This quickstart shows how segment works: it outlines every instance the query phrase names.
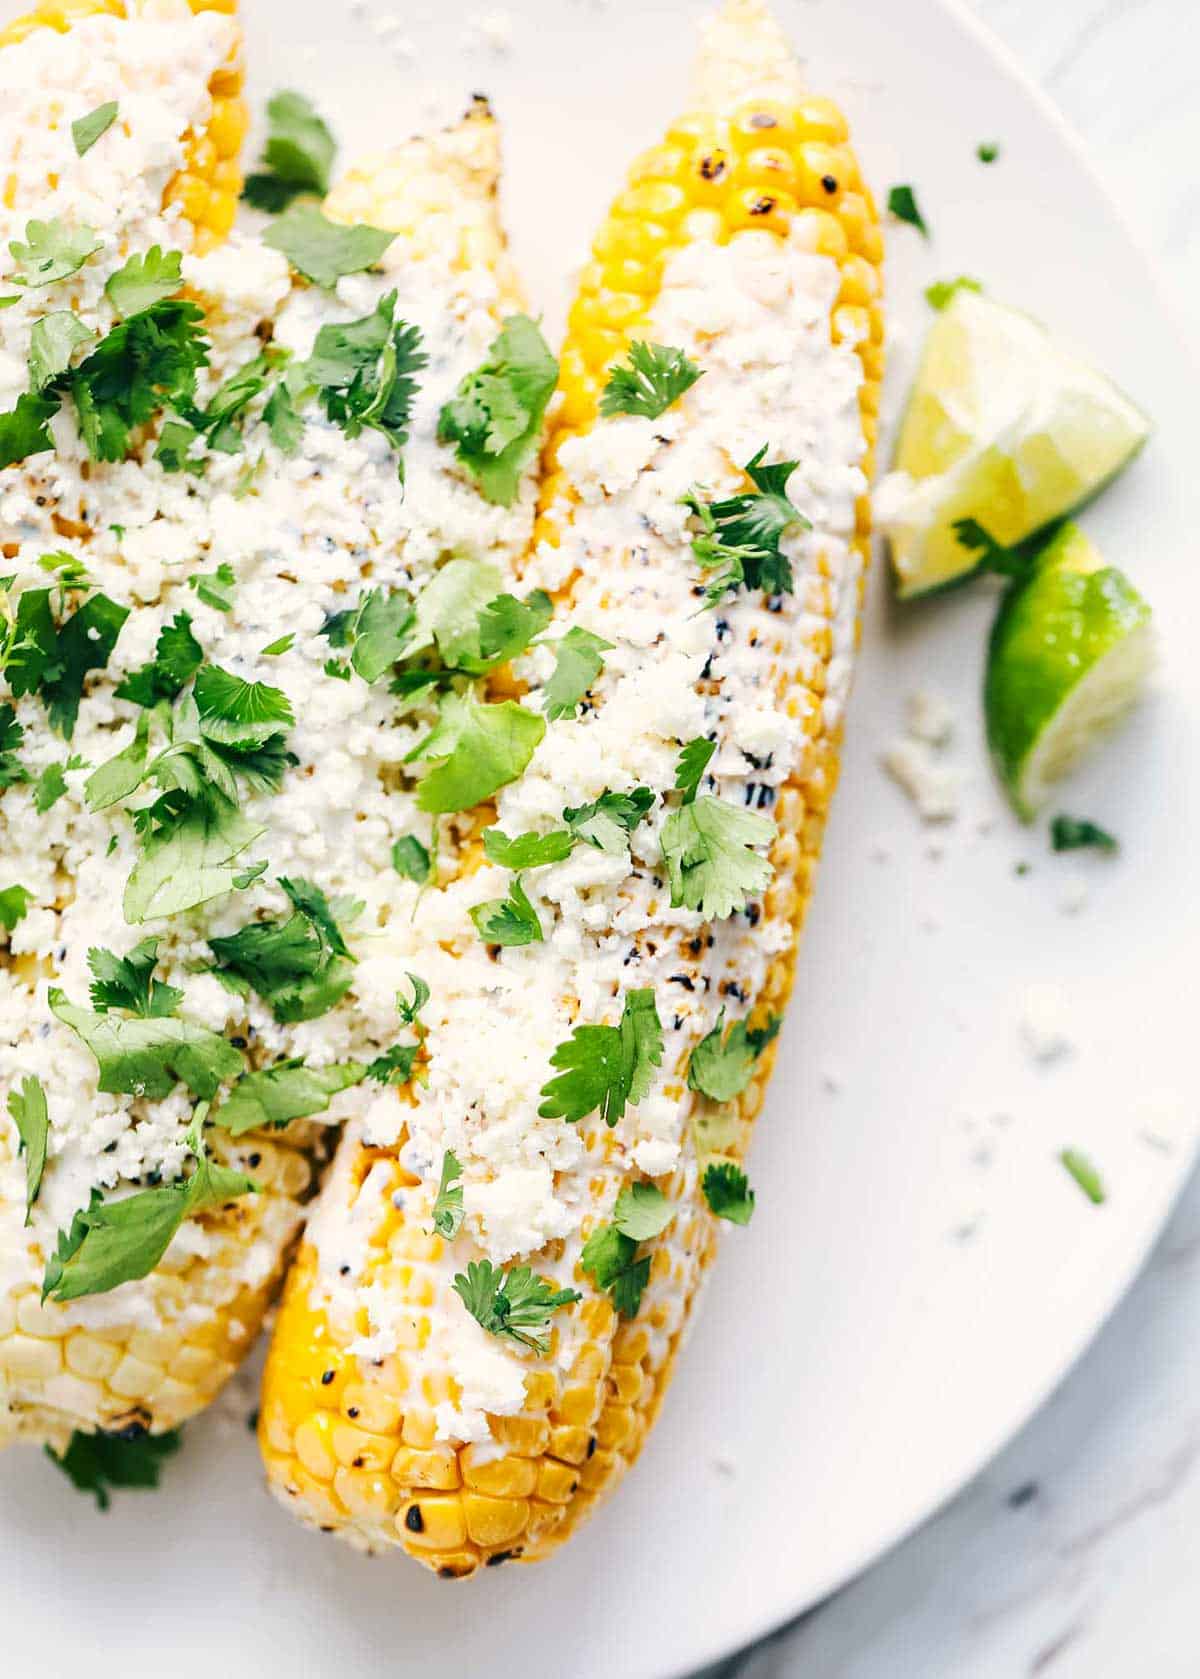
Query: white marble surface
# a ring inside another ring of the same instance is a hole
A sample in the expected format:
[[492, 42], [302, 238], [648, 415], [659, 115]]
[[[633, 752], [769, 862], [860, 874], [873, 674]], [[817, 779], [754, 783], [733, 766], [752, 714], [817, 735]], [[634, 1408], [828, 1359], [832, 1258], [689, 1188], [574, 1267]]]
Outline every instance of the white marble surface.
[[[709, 1679], [1080, 1679], [1195, 1679], [1200, 1663], [1200, 1185], [1194, 1181], [1141, 1277], [1079, 1368], [1019, 1438], [947, 1508], [865, 1575], [768, 1643], [715, 1669]], [[1200, 341], [1200, 63], [1195, 56], [1195, 0], [971, 0], [972, 6], [1072, 120], [1135, 232], [1161, 262], [1184, 329]]]

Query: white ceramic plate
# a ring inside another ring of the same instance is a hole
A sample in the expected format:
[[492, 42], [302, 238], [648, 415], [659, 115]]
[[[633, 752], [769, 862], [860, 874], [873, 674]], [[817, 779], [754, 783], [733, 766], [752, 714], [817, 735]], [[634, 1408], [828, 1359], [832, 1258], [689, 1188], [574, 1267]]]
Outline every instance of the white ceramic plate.
[[[665, 1679], [716, 1657], [792, 1615], [852, 1575], [952, 1493], [1027, 1417], [1066, 1370], [1124, 1290], [1164, 1219], [1192, 1160], [1195, 1020], [1187, 955], [1198, 948], [1192, 837], [1200, 830], [1200, 665], [1184, 637], [1199, 608], [1193, 446], [1196, 379], [1144, 263], [1056, 117], [976, 28], [937, 0], [777, 0], [819, 87], [845, 102], [875, 186], [915, 182], [936, 239], [928, 248], [904, 228], [891, 239], [895, 400], [926, 319], [921, 285], [966, 270], [1086, 346], [1156, 418], [1160, 432], [1142, 461], [1087, 516], [1087, 526], [1154, 600], [1165, 638], [1165, 675], [1157, 697], [1061, 802], [1120, 833], [1119, 860], [1084, 859], [1092, 900], [1079, 915], [1059, 907], [1078, 864], [1049, 854], [1044, 834], [1018, 831], [992, 788], [982, 753], [977, 698], [990, 589], [897, 613], [876, 575], [840, 793], [780, 1064], [752, 1162], [760, 1203], [752, 1230], [731, 1233], [691, 1346], [639, 1467], [590, 1527], [550, 1563], [447, 1587], [401, 1559], [371, 1562], [294, 1526], [263, 1492], [243, 1394], [195, 1426], [157, 1497], [125, 1496], [100, 1517], [37, 1455], [13, 1451], [0, 1465], [0, 1621], [11, 1672], [199, 1675], [468, 1674], [500, 1679]], [[423, 124], [431, 81], [449, 109], [476, 86], [493, 93], [507, 136], [507, 213], [531, 296], [557, 326], [569, 277], [628, 157], [655, 137], [683, 93], [692, 7], [675, 0], [517, 0], [508, 55], [465, 40], [474, 8], [464, 0], [404, 9], [413, 58], [403, 66], [373, 27], [388, 11], [303, 0], [246, 0], [255, 96], [287, 84], [315, 93], [351, 152]], [[932, 683], [962, 705], [955, 755], [973, 782], [941, 858], [876, 762], [913, 688]], [[1023, 991], [1033, 981], [1064, 987], [1074, 1052], [1048, 1068], [1032, 1064], [1019, 1038]], [[1082, 1146], [1103, 1170], [1111, 1198], [1094, 1210], [1055, 1161], [1064, 1144]], [[1003, 160], [982, 168], [975, 143], [999, 139]]]

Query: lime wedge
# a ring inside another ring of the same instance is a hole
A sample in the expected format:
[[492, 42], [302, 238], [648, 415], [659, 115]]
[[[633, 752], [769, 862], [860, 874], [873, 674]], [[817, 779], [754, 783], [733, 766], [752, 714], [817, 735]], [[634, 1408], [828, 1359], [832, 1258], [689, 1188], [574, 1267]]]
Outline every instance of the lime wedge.
[[959, 290], [931, 327], [900, 435], [893, 469], [877, 491], [876, 516], [888, 543], [900, 594], [905, 599], [949, 586], [977, 570], [977, 557], [962, 549], [952, 529], [956, 520], [973, 517], [1003, 546], [1014, 545], [1083, 505], [1126, 465], [1150, 435], [1147, 418], [1104, 376], [1057, 345], [1042, 326], [1029, 317], [970, 290]]
[[1029, 574], [1011, 584], [1002, 601], [990, 639], [984, 695], [984, 711], [989, 744], [997, 769], [1020, 817], [1032, 821], [1052, 787], [1134, 701], [1155, 658], [1150, 608], [1121, 571], [1109, 565], [1077, 526], [1064, 525], [1037, 558]]

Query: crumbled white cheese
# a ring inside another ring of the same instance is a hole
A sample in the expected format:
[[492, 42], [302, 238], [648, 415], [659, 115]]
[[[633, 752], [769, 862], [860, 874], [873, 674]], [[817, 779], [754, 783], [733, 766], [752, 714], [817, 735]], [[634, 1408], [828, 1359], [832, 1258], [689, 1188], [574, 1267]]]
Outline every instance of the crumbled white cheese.
[[958, 814], [962, 775], [956, 767], [946, 763], [923, 741], [909, 737], [902, 737], [895, 740], [882, 756], [882, 765], [913, 802], [922, 820], [931, 822], [952, 820]]
[[955, 709], [944, 695], [930, 689], [919, 689], [910, 696], [908, 726], [911, 735], [937, 748], [949, 744], [953, 734], [956, 720]]

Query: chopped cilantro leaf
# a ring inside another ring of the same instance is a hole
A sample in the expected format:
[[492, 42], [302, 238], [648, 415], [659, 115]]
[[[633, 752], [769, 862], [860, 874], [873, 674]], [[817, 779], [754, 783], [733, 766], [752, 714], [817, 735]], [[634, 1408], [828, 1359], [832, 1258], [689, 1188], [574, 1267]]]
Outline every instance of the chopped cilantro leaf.
[[724, 1007], [714, 1027], [696, 1046], [689, 1061], [688, 1082], [691, 1088], [719, 1103], [728, 1102], [741, 1093], [749, 1083], [758, 1057], [777, 1036], [783, 1017], [771, 1015], [761, 1029], [750, 1028], [746, 1019], [735, 1021], [723, 1039]]
[[930, 236], [929, 229], [919, 208], [914, 190], [911, 185], [901, 184], [892, 187], [888, 193], [887, 204], [888, 212], [898, 220], [914, 227], [927, 240]]
[[374, 267], [397, 235], [361, 223], [347, 225], [331, 222], [314, 204], [294, 203], [271, 223], [263, 235], [265, 244], [281, 251], [297, 271], [322, 288], [331, 289], [341, 277]]
[[473, 906], [470, 911], [471, 917], [481, 937], [485, 942], [503, 946], [521, 946], [534, 942], [541, 942], [544, 937], [539, 919], [524, 890], [520, 875], [516, 875], [512, 880], [507, 898], [487, 901]]
[[9, 248], [18, 265], [10, 278], [12, 283], [31, 287], [39, 287], [57, 282], [77, 272], [88, 258], [100, 249], [101, 241], [93, 229], [82, 224], [72, 229], [57, 218], [48, 221], [30, 220], [26, 228], [25, 241], [11, 240]]
[[434, 760], [434, 768], [422, 779], [418, 792], [418, 808], [434, 814], [450, 814], [473, 807], [522, 775], [545, 731], [545, 720], [512, 700], [486, 705], [471, 691], [462, 696], [452, 692], [443, 695], [439, 718], [434, 728], [409, 757]]
[[1053, 850], [1057, 852], [1088, 847], [1092, 847], [1108, 852], [1115, 852], [1119, 847], [1115, 837], [1106, 830], [1087, 819], [1079, 819], [1064, 815], [1057, 815], [1051, 823], [1051, 837]]
[[33, 895], [31, 891], [19, 884], [14, 884], [0, 891], [0, 924], [6, 931], [11, 932], [25, 915]]
[[557, 382], [558, 366], [535, 322], [520, 314], [508, 318], [480, 366], [463, 378], [453, 398], [442, 407], [437, 434], [442, 442], [455, 444], [457, 458], [474, 479], [487, 501], [510, 507], [517, 497], [522, 471], [535, 453], [545, 409]]
[[102, 593], [90, 596], [58, 629], [53, 671], [48, 667], [42, 678], [40, 689], [51, 727], [69, 740], [73, 734], [86, 675], [105, 667], [129, 613], [129, 607], [117, 604]]
[[361, 1063], [353, 1062], [310, 1068], [297, 1058], [260, 1071], [243, 1074], [212, 1118], [212, 1124], [227, 1130], [236, 1137], [259, 1127], [284, 1125], [292, 1120], [326, 1112], [333, 1097], [341, 1091], [360, 1082], [367, 1071]]
[[46, 1160], [49, 1123], [47, 1102], [43, 1086], [37, 1076], [25, 1075], [20, 1090], [11, 1088], [7, 1101], [8, 1110], [18, 1133], [20, 1154], [24, 1154], [26, 1171], [26, 1209], [25, 1224], [29, 1225], [31, 1210], [38, 1196]]
[[144, 253], [135, 253], [106, 281], [105, 291], [119, 316], [126, 318], [176, 295], [183, 286], [180, 251], [165, 251], [155, 244]]
[[548, 625], [553, 615], [553, 606], [549, 596], [540, 590], [533, 590], [523, 601], [507, 593], [496, 595], [482, 610], [478, 620], [479, 664], [484, 669], [491, 669], [520, 655]]
[[123, 907], [126, 920], [133, 924], [176, 914], [232, 890], [238, 873], [234, 860], [264, 833], [264, 828], [243, 815], [232, 801], [212, 789], [193, 797], [181, 792], [169, 793], [135, 816], [142, 852], [131, 873], [124, 892]]
[[591, 631], [578, 626], [572, 626], [556, 645], [556, 664], [542, 692], [546, 716], [553, 721], [574, 716], [579, 703], [599, 676], [604, 666], [603, 653], [612, 650], [613, 645]]
[[982, 142], [977, 146], [976, 153], [978, 160], [984, 164], [990, 164], [996, 161], [1000, 155], [1001, 148], [998, 142]]
[[691, 361], [681, 349], [636, 340], [630, 343], [627, 362], [612, 365], [600, 403], [600, 414], [605, 417], [626, 413], [652, 419], [660, 418], [702, 375], [702, 370]]
[[89, 994], [96, 1013], [107, 1013], [114, 1008], [128, 1011], [142, 1018], [163, 1018], [174, 1014], [183, 998], [183, 992], [151, 977], [157, 962], [158, 938], [152, 937], [139, 942], [123, 959], [106, 949], [92, 947], [87, 954], [88, 965], [93, 977]]
[[563, 817], [573, 835], [600, 850], [616, 855], [629, 849], [630, 835], [654, 804], [654, 795], [651, 789], [638, 785], [629, 794], [606, 791], [595, 800], [583, 806], [564, 808]]
[[77, 156], [83, 157], [107, 131], [117, 117], [119, 108], [117, 101], [109, 101], [101, 104], [82, 117], [71, 122], [72, 139]]
[[494, 825], [485, 829], [483, 837], [484, 852], [490, 862], [515, 870], [522, 870], [560, 862], [571, 854], [576, 837], [567, 829], [554, 829], [545, 834], [528, 833], [511, 838]]
[[767, 818], [716, 797], [704, 795], [668, 814], [661, 832], [662, 854], [669, 868], [672, 906], [699, 911], [707, 920], [722, 919], [743, 908], [748, 899], [765, 888], [773, 873], [772, 863], [752, 848], [770, 843], [776, 835], [775, 824]]
[[184, 472], [194, 476], [202, 476], [206, 469], [206, 461], [203, 452], [196, 454], [192, 452], [201, 441], [201, 434], [190, 423], [169, 417], [161, 426], [153, 458], [169, 473]]
[[402, 1021], [406, 1025], [414, 1025], [431, 994], [428, 984], [418, 975], [410, 971], [406, 976], [414, 988], [411, 1001], [405, 999], [401, 993], [397, 993], [396, 1005]]
[[63, 374], [52, 389], [70, 394], [75, 406], [81, 435], [93, 459], [118, 462], [126, 456], [133, 429], [148, 422], [164, 405], [192, 402], [197, 370], [208, 363], [208, 343], [203, 333], [203, 312], [195, 303], [170, 297], [130, 316], [111, 330], [80, 365]]
[[702, 1181], [702, 1189], [710, 1211], [716, 1216], [742, 1226], [750, 1223], [755, 1203], [755, 1195], [743, 1170], [731, 1161], [714, 1161], [707, 1164]]
[[281, 878], [279, 882], [294, 907], [289, 918], [250, 922], [233, 935], [212, 935], [208, 941], [221, 969], [252, 987], [268, 1003], [277, 1019], [285, 1024], [316, 1018], [327, 1012], [344, 996], [352, 981], [354, 963], [326, 896], [311, 882]]
[[703, 571], [718, 573], [705, 589], [709, 606], [741, 588], [760, 589], [769, 595], [792, 592], [793, 582], [792, 564], [779, 545], [788, 528], [811, 529], [811, 524], [786, 496], [787, 484], [798, 463], [791, 460], [765, 465], [766, 444], [743, 468], [755, 489], [710, 504], [693, 488], [681, 500], [701, 523], [701, 532], [692, 538], [693, 553]]
[[382, 298], [371, 315], [352, 321], [323, 326], [317, 334], [312, 354], [301, 372], [316, 388], [327, 417], [353, 439], [367, 427], [380, 431], [399, 455], [405, 446], [417, 385], [414, 375], [427, 365], [428, 358], [421, 346], [421, 329], [395, 317], [397, 294], [394, 290]]
[[484, 609], [497, 598], [501, 585], [501, 572], [490, 562], [478, 558], [456, 557], [445, 563], [434, 575], [417, 597], [410, 652], [417, 652], [435, 643], [444, 663], [451, 668], [464, 660], [478, 660], [481, 649], [480, 617]]
[[99, 1067], [99, 1089], [104, 1092], [137, 1095], [158, 1101], [170, 1094], [177, 1082], [184, 1082], [197, 1098], [210, 1099], [223, 1081], [237, 1075], [245, 1067], [242, 1055], [220, 1035], [194, 1023], [172, 1016], [122, 1018], [109, 1012], [93, 1013], [70, 1003], [61, 990], [52, 986], [47, 994], [52, 1012], [76, 1033], [92, 1052]]
[[395, 841], [392, 848], [392, 863], [397, 873], [419, 885], [424, 885], [431, 879], [432, 861], [428, 848], [414, 835], [404, 835]]
[[961, 275], [950, 280], [934, 282], [927, 286], [924, 294], [927, 301], [932, 308], [939, 311], [943, 310], [959, 292], [968, 291], [982, 294], [983, 287], [980, 281], [969, 276]]
[[41, 391], [69, 368], [72, 357], [77, 349], [93, 343], [96, 335], [71, 311], [56, 311], [43, 316], [36, 321], [31, 329], [29, 357], [30, 384], [33, 391]]
[[323, 197], [328, 189], [330, 172], [336, 152], [336, 144], [329, 128], [305, 95], [285, 89], [272, 96], [267, 105], [268, 134], [259, 172], [247, 176], [242, 196], [252, 207], [277, 215], [297, 196], [308, 193]]
[[193, 634], [189, 614], [181, 611], [158, 634], [154, 660], [131, 673], [116, 688], [115, 697], [128, 700], [143, 707], [150, 707], [175, 698], [196, 673], [203, 661], [203, 650]]
[[218, 666], [204, 665], [197, 671], [193, 691], [203, 733], [211, 740], [239, 747], [259, 745], [296, 721], [290, 702], [282, 690], [260, 682], [250, 682]]
[[295, 642], [295, 633], [288, 633], [276, 639], [260, 650], [263, 657], [282, 655], [291, 649]]
[[438, 1190], [432, 1210], [434, 1228], [445, 1240], [452, 1240], [458, 1233], [464, 1219], [464, 1194], [461, 1182], [461, 1166], [453, 1152], [448, 1150], [444, 1153]]
[[67, 792], [66, 773], [86, 767], [83, 758], [73, 754], [65, 763], [51, 763], [42, 770], [36, 781], [34, 795], [35, 812], [45, 814]]
[[26, 391], [18, 399], [13, 409], [0, 414], [0, 469], [19, 462], [30, 456], [54, 449], [54, 442], [47, 425], [59, 410], [60, 404], [56, 398]]
[[406, 1084], [411, 1077], [420, 1044], [395, 1044], [380, 1055], [374, 1058], [367, 1068], [367, 1075], [377, 1083], [400, 1085]]
[[365, 682], [374, 683], [389, 671], [401, 657], [408, 643], [410, 630], [414, 621], [412, 602], [403, 591], [378, 588], [364, 593], [355, 609], [339, 613], [327, 621], [322, 630], [334, 646], [350, 649], [350, 663]]
[[289, 458], [296, 453], [303, 433], [303, 420], [295, 408], [291, 394], [286, 383], [280, 379], [275, 385], [263, 409], [262, 418], [267, 427], [271, 440], [282, 455]]
[[471, 1316], [490, 1334], [513, 1341], [539, 1353], [546, 1353], [548, 1341], [530, 1332], [546, 1328], [553, 1312], [562, 1306], [577, 1302], [583, 1297], [573, 1289], [554, 1290], [545, 1279], [535, 1275], [528, 1266], [515, 1267], [504, 1274], [487, 1259], [468, 1264], [466, 1273], [455, 1274], [453, 1285]]
[[708, 765], [716, 751], [716, 742], [704, 737], [697, 737], [683, 747], [678, 761], [674, 786], [682, 793], [684, 805], [693, 803]]
[[1100, 1174], [1087, 1156], [1078, 1149], [1068, 1148], [1061, 1151], [1059, 1158], [1062, 1165], [1093, 1205], [1102, 1205], [1106, 1199], [1106, 1191]]
[[11, 704], [4, 702], [0, 707], [0, 789], [30, 780], [29, 773], [15, 756], [24, 739], [24, 731]]
[[94, 1495], [99, 1510], [108, 1511], [111, 1489], [154, 1489], [158, 1487], [164, 1461], [178, 1450], [182, 1442], [181, 1432], [177, 1429], [158, 1434], [90, 1433], [75, 1430], [61, 1455], [48, 1445], [44, 1447], [45, 1453], [68, 1477], [76, 1490]]
[[663, 1054], [663, 1036], [651, 989], [627, 992], [619, 1026], [576, 1025], [569, 1038], [560, 1044], [551, 1056], [551, 1065], [561, 1070], [540, 1091], [544, 1099], [538, 1111], [544, 1117], [560, 1117], [572, 1124], [598, 1109], [610, 1127], [623, 1115], [627, 1104], [636, 1106], [646, 1095]]
[[227, 612], [232, 609], [234, 601], [235, 578], [231, 565], [227, 562], [222, 562], [213, 573], [193, 573], [187, 580], [188, 586], [194, 589], [199, 599], [216, 610]]
[[660, 1234], [674, 1218], [675, 1210], [657, 1185], [651, 1182], [635, 1182], [622, 1187], [614, 1209], [613, 1224], [621, 1233], [637, 1241], [649, 1240]]
[[46, 1265], [41, 1296], [64, 1302], [109, 1291], [124, 1282], [145, 1276], [157, 1265], [184, 1219], [193, 1213], [257, 1190], [255, 1183], [242, 1174], [211, 1161], [200, 1133], [204, 1109], [198, 1109], [187, 1139], [196, 1159], [195, 1170], [188, 1179], [143, 1190], [121, 1199], [105, 1201], [94, 1194], [91, 1206], [76, 1213], [69, 1230], [59, 1232], [57, 1250]]

